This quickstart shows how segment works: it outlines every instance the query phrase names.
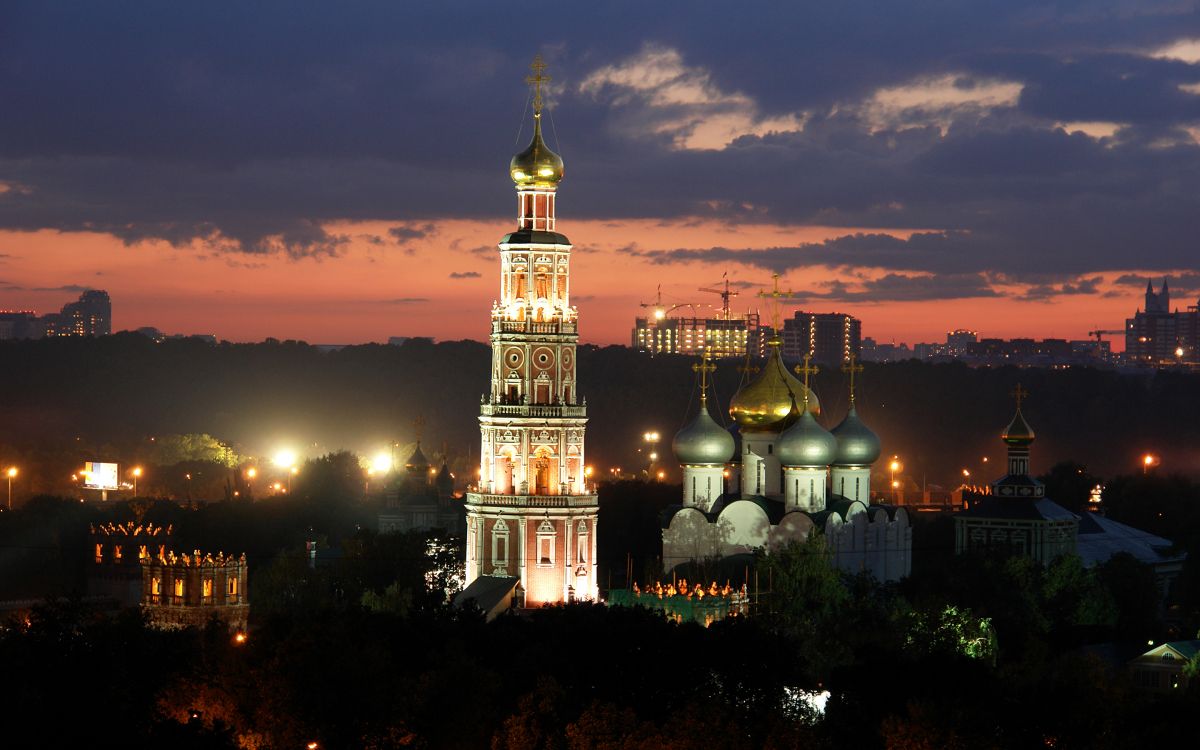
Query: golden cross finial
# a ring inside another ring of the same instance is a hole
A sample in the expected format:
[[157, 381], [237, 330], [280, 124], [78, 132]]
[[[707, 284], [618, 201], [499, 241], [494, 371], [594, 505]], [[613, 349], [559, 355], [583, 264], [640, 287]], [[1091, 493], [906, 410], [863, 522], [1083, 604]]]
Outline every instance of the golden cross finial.
[[418, 415], [412, 422], [417, 442], [420, 442], [422, 435], [423, 428], [425, 424], [425, 420], [422, 415]]
[[706, 405], [708, 380], [708, 373], [715, 371], [716, 367], [711, 361], [711, 357], [708, 349], [703, 349], [701, 357], [701, 361], [692, 365], [693, 371], [699, 373], [701, 384], [701, 399], [702, 407]]
[[545, 76], [544, 72], [547, 66], [539, 52], [535, 57], [530, 67], [534, 74], [526, 77], [524, 82], [534, 87], [534, 95], [533, 104], [535, 117], [540, 117], [543, 104], [542, 93], [542, 86], [552, 80], [549, 76]]
[[858, 363], [856, 355], [850, 354], [846, 359], [845, 363], [841, 368], [842, 371], [848, 373], [849, 377], [849, 397], [852, 406], [855, 401], [855, 375], [864, 372], [864, 367]]
[[781, 310], [779, 300], [783, 298], [792, 296], [792, 290], [782, 291], [779, 285], [780, 274], [775, 273], [772, 275], [773, 281], [773, 289], [771, 292], [759, 291], [758, 296], [764, 298], [770, 298], [774, 301], [771, 306], [772, 325], [776, 335], [779, 335]]
[[1029, 394], [1028, 390], [1024, 389], [1020, 383], [1017, 383], [1015, 388], [1011, 394], [1016, 400], [1017, 409], [1020, 410], [1023, 401]]
[[810, 376], [814, 376], [819, 373], [819, 368], [811, 365], [812, 354], [808, 353], [803, 358], [803, 365], [797, 365], [793, 370], [798, 374], [802, 375], [804, 388], [803, 398], [805, 411], [807, 411], [811, 391], [809, 387], [810, 383]]
[[746, 355], [744, 364], [737, 367], [738, 371], [748, 376], [759, 372], [759, 368], [753, 364], [751, 357], [752, 353], [748, 342], [747, 346]]

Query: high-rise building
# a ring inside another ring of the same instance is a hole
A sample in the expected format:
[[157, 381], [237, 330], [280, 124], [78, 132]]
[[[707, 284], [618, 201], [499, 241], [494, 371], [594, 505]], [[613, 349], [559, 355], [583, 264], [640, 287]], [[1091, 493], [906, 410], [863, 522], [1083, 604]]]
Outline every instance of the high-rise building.
[[1160, 292], [1155, 293], [1151, 281], [1147, 282], [1144, 310], [1138, 310], [1133, 318], [1126, 320], [1126, 359], [1132, 363], [1157, 366], [1168, 365], [1200, 365], [1200, 301], [1183, 311], [1171, 311], [1168, 283], [1165, 278]]
[[64, 305], [58, 313], [52, 313], [39, 317], [32, 311], [0, 312], [0, 339], [21, 339], [49, 337], [82, 336], [94, 337], [111, 334], [111, 303], [108, 293], [102, 290], [87, 290], [81, 294], [77, 301]]
[[969, 350], [970, 346], [978, 341], [978, 336], [976, 331], [964, 329], [957, 329], [946, 333], [945, 354], [952, 357], [960, 357], [966, 354]]
[[759, 354], [765, 342], [760, 334], [759, 315], [752, 312], [727, 318], [671, 317], [657, 315], [637, 318], [632, 334], [632, 346], [638, 351], [653, 354], [681, 354], [696, 355], [706, 350], [712, 358], [733, 358], [746, 357], [748, 347], [751, 355]]
[[510, 161], [510, 175], [516, 186], [518, 228], [500, 240], [500, 293], [491, 315], [491, 388], [480, 407], [481, 457], [478, 486], [466, 495], [467, 529], [466, 556], [466, 589], [457, 601], [480, 599], [473, 593], [501, 586], [526, 607], [597, 597], [595, 565], [598, 503], [586, 472], [584, 445], [586, 406], [579, 397], [576, 371], [577, 309], [569, 303], [571, 242], [556, 230], [556, 191], [563, 174], [563, 160], [543, 141], [541, 85], [546, 81], [540, 56], [534, 60], [534, 129], [531, 144]]
[[852, 355], [856, 359], [861, 356], [861, 321], [849, 315], [840, 313], [814, 313], [797, 311], [792, 318], [784, 321], [782, 335], [782, 353], [785, 358], [795, 361], [810, 354], [814, 361], [825, 364], [840, 364], [849, 360]]

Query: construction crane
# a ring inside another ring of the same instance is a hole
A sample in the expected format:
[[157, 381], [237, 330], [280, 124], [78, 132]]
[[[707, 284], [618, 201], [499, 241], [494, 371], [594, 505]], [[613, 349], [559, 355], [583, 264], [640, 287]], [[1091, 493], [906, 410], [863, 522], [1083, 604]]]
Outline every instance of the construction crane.
[[647, 308], [653, 308], [654, 311], [653, 316], [655, 320], [662, 320], [673, 311], [682, 307], [690, 307], [695, 308], [695, 303], [678, 303], [668, 308], [662, 303], [661, 284], [657, 286], [655, 302], [651, 303], [639, 303], [640, 307]]
[[1106, 330], [1097, 329], [1088, 332], [1088, 336], [1094, 336], [1098, 344], [1103, 341], [1102, 337], [1105, 335], [1122, 335], [1126, 332], [1123, 329], [1119, 330]]
[[711, 288], [700, 288], [699, 291], [718, 294], [722, 299], [722, 319], [727, 321], [730, 320], [730, 301], [731, 297], [739, 296], [739, 292], [730, 290], [730, 285], [727, 277], [724, 281], [724, 290]]

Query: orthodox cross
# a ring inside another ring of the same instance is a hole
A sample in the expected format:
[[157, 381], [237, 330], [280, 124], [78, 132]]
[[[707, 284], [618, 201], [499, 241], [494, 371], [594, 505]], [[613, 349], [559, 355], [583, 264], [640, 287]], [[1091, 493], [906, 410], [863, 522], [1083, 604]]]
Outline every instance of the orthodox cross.
[[810, 383], [810, 377], [819, 373], [819, 368], [811, 364], [812, 355], [810, 353], [803, 356], [803, 365], [798, 365], [793, 369], [796, 373], [802, 375], [804, 388], [803, 399], [804, 410], [807, 411], [811, 392], [809, 387]]
[[1017, 409], [1020, 410], [1023, 401], [1029, 394], [1028, 390], [1023, 388], [1019, 382], [1011, 394], [1016, 400]]
[[781, 313], [779, 300], [792, 295], [791, 290], [786, 291], [782, 291], [779, 286], [779, 280], [780, 276], [777, 272], [772, 275], [773, 281], [773, 291], [769, 292], [761, 291], [757, 295], [765, 299], [770, 298], [774, 300], [771, 307], [772, 322], [775, 333], [778, 337], [780, 326], [780, 317]]
[[549, 76], [544, 75], [546, 66], [539, 52], [535, 57], [530, 67], [534, 74], [526, 77], [525, 82], [534, 87], [534, 95], [533, 104], [535, 116], [540, 116], [543, 104], [542, 93], [542, 85], [548, 83], [552, 80]]
[[692, 365], [692, 370], [700, 375], [701, 401], [702, 408], [706, 406], [708, 379], [708, 374], [715, 371], [716, 367], [711, 361], [711, 356], [708, 349], [702, 350], [701, 361]]
[[738, 371], [743, 374], [743, 378], [747, 378], [752, 375], [758, 373], [760, 368], [753, 364], [751, 357], [751, 350], [748, 343], [746, 354], [745, 363], [737, 367]]
[[855, 402], [855, 379], [856, 375], [864, 371], [864, 367], [857, 362], [857, 358], [852, 354], [847, 357], [845, 364], [840, 369], [849, 375], [849, 396], [852, 407]]

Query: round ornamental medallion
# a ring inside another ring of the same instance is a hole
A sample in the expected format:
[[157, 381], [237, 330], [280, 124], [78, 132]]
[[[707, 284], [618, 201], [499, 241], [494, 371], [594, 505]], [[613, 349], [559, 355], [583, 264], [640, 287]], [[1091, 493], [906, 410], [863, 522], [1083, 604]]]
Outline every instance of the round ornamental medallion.
[[539, 347], [533, 351], [533, 362], [536, 368], [544, 370], [550, 368], [554, 361], [554, 355], [552, 350], [546, 347]]
[[520, 368], [523, 362], [523, 353], [521, 349], [516, 347], [507, 349], [504, 355], [505, 364], [510, 368], [515, 370]]
[[563, 370], [568, 371], [573, 367], [573, 351], [570, 349], [564, 349], [561, 353], [561, 364]]

